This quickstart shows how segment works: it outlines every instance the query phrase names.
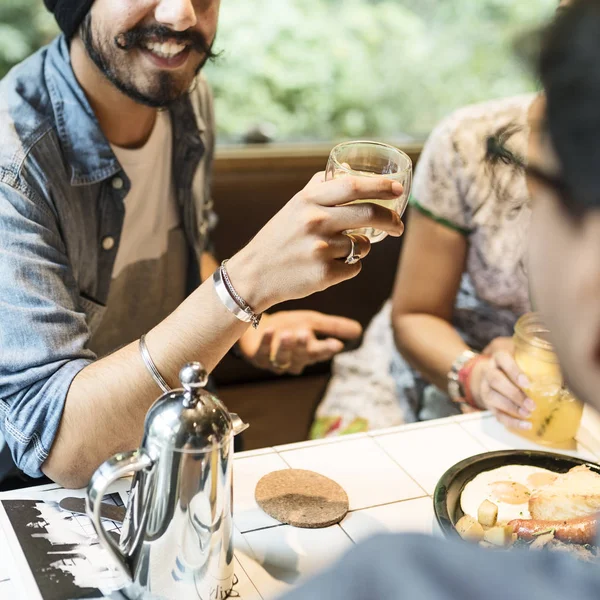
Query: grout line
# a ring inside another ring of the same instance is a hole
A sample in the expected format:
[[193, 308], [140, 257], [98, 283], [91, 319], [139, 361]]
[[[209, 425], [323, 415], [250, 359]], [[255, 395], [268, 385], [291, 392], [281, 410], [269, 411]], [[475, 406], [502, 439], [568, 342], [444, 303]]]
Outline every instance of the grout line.
[[[261, 600], [265, 600], [263, 596], [253, 581], [248, 574], [242, 563], [239, 559], [235, 554], [235, 549], [234, 551], [234, 556], [237, 563], [242, 570], [246, 576], [246, 577], [255, 590], [258, 595], [261, 599]], [[234, 573], [235, 575], [235, 570]]]
[[592, 456], [593, 456], [595, 461], [600, 462], [600, 458], [591, 448], [581, 441], [576, 437], [575, 439], [578, 445], [585, 450]]
[[429, 496], [428, 492], [425, 489], [411, 474], [407, 472], [401, 464], [397, 461], [395, 459], [385, 448], [378, 443], [376, 438], [373, 438], [374, 442], [376, 443], [380, 450], [382, 450], [392, 461], [395, 464], [401, 469], [403, 473], [413, 481], [418, 487], [418, 488], [422, 490], [425, 496]]
[[235, 457], [235, 462], [240, 462], [244, 460], [249, 460], [263, 457], [264, 456], [271, 456], [275, 454], [276, 456], [277, 452], [274, 448], [272, 451], [248, 456], [241, 456], [239, 455]]
[[489, 452], [493, 451], [492, 449], [487, 446], [479, 439], [467, 429], [463, 427], [462, 423], [457, 423], [460, 428], [464, 432], [473, 440], [487, 452]]
[[319, 440], [308, 440], [287, 445], [281, 445], [272, 448], [278, 453], [289, 452], [311, 448], [337, 444], [342, 443], [349, 443], [361, 439], [368, 439], [370, 436], [366, 433], [360, 433], [356, 434], [352, 434], [344, 436], [339, 436], [336, 438], [326, 438]]
[[401, 500], [394, 501], [377, 504], [360, 508], [348, 510], [348, 514], [358, 513], [362, 511], [380, 507], [393, 505], [396, 504], [401, 504], [415, 500], [420, 499], [426, 498], [433, 499], [432, 495], [425, 492], [424, 495], [408, 498]]
[[579, 451], [579, 447], [582, 449], [588, 452], [593, 456], [595, 457], [595, 453], [591, 451], [591, 450], [587, 445], [576, 438], [575, 440], [578, 446], [575, 450], [577, 452]]
[[[462, 422], [458, 422], [458, 424], [461, 428], [466, 433], [488, 452], [498, 451], [486, 445], [468, 429], [463, 426]], [[580, 447], [588, 452], [593, 456], [596, 457], [595, 453], [585, 444], [576, 438], [576, 442]], [[537, 444], [533, 450], [548, 451], [553, 452], [552, 448], [547, 448]], [[493, 415], [486, 415], [480, 420], [489, 419], [494, 419]], [[569, 452], [574, 452], [578, 455], [580, 455], [579, 449], [576, 448], [572, 450], [566, 450]], [[554, 449], [554, 452], [561, 453], [560, 449]], [[511, 446], [509, 449], [519, 450], [519, 448], [515, 448]], [[472, 422], [468, 420], [463, 421], [466, 423]], [[524, 441], [527, 442], [526, 438]]]
[[488, 410], [483, 410], [485, 411], [480, 411], [476, 413], [468, 413], [454, 416], [453, 418], [455, 422], [460, 423], [465, 422], [469, 422], [479, 420], [484, 420], [489, 418], [493, 418], [493, 414]]
[[[468, 419], [460, 419], [466, 415], [460, 415], [432, 420], [412, 423], [407, 423], [390, 429], [374, 430], [369, 432], [353, 434], [345, 436], [339, 436], [336, 438], [325, 438], [318, 440], [306, 440], [303, 442], [297, 442], [289, 444], [270, 447], [271, 450], [278, 454], [309, 448], [346, 442], [350, 442], [361, 439], [375, 439], [379, 437], [383, 437], [400, 434], [406, 431], [430, 429], [447, 426], [454, 424], [460, 425], [463, 420], [468, 422], [477, 418], [482, 420], [493, 417], [489, 413], [484, 412], [476, 417], [467, 414]], [[250, 458], [253, 456], [245, 457], [241, 456], [240, 459], [246, 458]]]
[[416, 431], [439, 428], [442, 427], [448, 427], [452, 425], [459, 425], [459, 422], [455, 421], [455, 417], [448, 417], [444, 419], [436, 419], [429, 422], [422, 422], [431, 424], [420, 426], [420, 423], [414, 424], [408, 424], [404, 426], [399, 426], [398, 431], [385, 431], [378, 434], [375, 432], [369, 436], [375, 440], [386, 437], [402, 434], [406, 432]]
[[276, 451], [278, 456], [282, 459], [287, 466], [288, 468], [293, 469], [293, 468], [288, 462], [283, 455], [283, 453], [281, 453], [278, 451]]
[[448, 425], [454, 423], [454, 417], [449, 417], [444, 419], [436, 419], [429, 421], [419, 421], [402, 425], [395, 428], [386, 428], [378, 430], [374, 430], [368, 433], [369, 437], [373, 438], [390, 436], [391, 435], [395, 435], [410, 431], [431, 429]]
[[337, 525], [348, 538], [351, 542], [354, 545], [358, 544], [357, 543], [344, 528], [341, 523], [339, 523]]
[[254, 529], [243, 531], [236, 524], [236, 528], [237, 526], [239, 532], [243, 535], [250, 533], [252, 533], [262, 531], [273, 529], [285, 526], [289, 526], [288, 524], [280, 523], [276, 525], [270, 525], [261, 527]]

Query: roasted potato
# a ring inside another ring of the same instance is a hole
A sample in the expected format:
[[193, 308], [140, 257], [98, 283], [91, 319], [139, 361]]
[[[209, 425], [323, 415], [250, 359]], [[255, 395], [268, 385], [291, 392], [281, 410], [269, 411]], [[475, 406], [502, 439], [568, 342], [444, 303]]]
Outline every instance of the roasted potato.
[[484, 539], [484, 530], [480, 523], [475, 519], [468, 515], [465, 515], [456, 523], [455, 527], [460, 536], [465, 540], [473, 542], [479, 542]]
[[506, 526], [502, 526], [492, 527], [484, 532], [484, 539], [485, 541], [498, 547], [507, 547], [512, 545], [513, 541], [513, 527], [504, 525]]
[[484, 527], [492, 527], [496, 525], [498, 513], [498, 506], [492, 502], [486, 499], [479, 507], [478, 512], [478, 520], [480, 524]]

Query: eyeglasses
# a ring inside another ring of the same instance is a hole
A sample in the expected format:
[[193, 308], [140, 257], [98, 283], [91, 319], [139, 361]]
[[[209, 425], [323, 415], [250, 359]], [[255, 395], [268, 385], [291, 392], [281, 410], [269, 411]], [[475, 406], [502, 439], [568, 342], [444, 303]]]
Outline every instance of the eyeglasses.
[[523, 168], [526, 175], [535, 179], [545, 186], [550, 188], [563, 198], [569, 196], [568, 186], [564, 180], [560, 177], [544, 172], [544, 170], [534, 165], [524, 165]]

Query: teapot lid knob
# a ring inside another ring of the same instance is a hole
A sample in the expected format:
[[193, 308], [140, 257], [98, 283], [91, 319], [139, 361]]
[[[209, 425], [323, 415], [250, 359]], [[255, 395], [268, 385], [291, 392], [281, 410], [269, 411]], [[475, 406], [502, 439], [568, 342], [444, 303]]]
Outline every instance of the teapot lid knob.
[[207, 385], [209, 377], [208, 372], [200, 362], [193, 362], [185, 365], [181, 370], [179, 376], [182, 385], [186, 392], [184, 404], [188, 407], [195, 405], [197, 400], [196, 393]]

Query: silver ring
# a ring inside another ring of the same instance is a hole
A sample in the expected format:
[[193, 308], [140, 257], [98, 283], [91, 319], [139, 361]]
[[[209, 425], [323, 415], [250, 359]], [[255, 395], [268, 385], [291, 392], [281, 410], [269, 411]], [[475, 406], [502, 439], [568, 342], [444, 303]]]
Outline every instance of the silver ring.
[[361, 259], [360, 255], [356, 253], [356, 242], [352, 234], [343, 234], [351, 241], [351, 249], [348, 255], [345, 260], [345, 264], [349, 265], [353, 265], [359, 262]]
[[269, 361], [272, 367], [284, 371], [290, 368], [292, 364], [292, 361], [288, 361], [287, 363], [283, 364], [278, 363], [276, 360], [271, 358]]

